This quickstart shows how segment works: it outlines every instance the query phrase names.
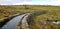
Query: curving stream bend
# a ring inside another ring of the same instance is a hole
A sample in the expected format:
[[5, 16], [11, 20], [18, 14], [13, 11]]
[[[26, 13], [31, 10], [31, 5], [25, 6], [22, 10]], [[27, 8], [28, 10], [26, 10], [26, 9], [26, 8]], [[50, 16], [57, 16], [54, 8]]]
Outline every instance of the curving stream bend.
[[22, 17], [26, 15], [27, 14], [22, 14], [24, 15], [20, 15], [16, 17], [15, 17], [4, 25], [1, 29], [16, 29], [16, 27], [20, 21]]

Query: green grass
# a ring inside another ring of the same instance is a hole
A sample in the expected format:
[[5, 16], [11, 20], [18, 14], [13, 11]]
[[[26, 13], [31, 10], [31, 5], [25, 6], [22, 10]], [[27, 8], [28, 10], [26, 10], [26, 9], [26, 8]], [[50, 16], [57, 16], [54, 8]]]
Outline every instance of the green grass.
[[28, 12], [32, 12], [39, 11], [37, 10], [25, 9], [24, 6], [0, 6], [0, 21], [2, 19], [3, 21], [3, 18], [6, 18], [10, 16], [15, 14], [19, 14]]
[[[46, 27], [46, 25], [48, 29], [50, 28], [51, 29], [58, 29], [58, 26], [60, 28], [58, 25], [54, 24], [51, 22], [47, 22], [47, 24], [44, 24], [44, 20], [48, 20], [46, 19], [51, 20], [60, 20], [60, 11], [58, 10], [49, 10], [46, 14], [35, 16], [33, 20], [35, 21], [31, 21], [31, 23], [30, 28], [33, 29], [38, 29], [36, 28], [41, 29], [42, 28], [46, 29], [47, 28], [43, 28]], [[45, 26], [43, 27], [41, 26]], [[31, 28], [31, 26], [32, 26], [32, 27]], [[51, 28], [51, 26], [52, 26], [52, 27]]]
[[[43, 23], [43, 20], [48, 20], [46, 19], [52, 20], [56, 20], [54, 19], [60, 20], [60, 6], [41, 6], [37, 5], [39, 6], [35, 5], [29, 5], [31, 6], [27, 5], [27, 8], [29, 9], [25, 9], [25, 6], [19, 5], [21, 6], [16, 6], [18, 5], [14, 6], [0, 6], [0, 22], [4, 21], [4, 19], [10, 16], [15, 14], [19, 14], [29, 12], [34, 12], [43, 10], [48, 11], [46, 14], [44, 14], [37, 16], [34, 17], [34, 21], [31, 22], [32, 26], [31, 24], [30, 27], [32, 29], [42, 29], [43, 24], [42, 26]], [[57, 29], [56, 28], [57, 26], [56, 24], [55, 27], [56, 26], [55, 28], [54, 25], [54, 24], [50, 25], [52, 24], [49, 25], [49, 22], [48, 25], [43, 26], [45, 27], [45, 29], [51, 28], [49, 27], [52, 26], [54, 27], [53, 28]], [[32, 23], [33, 23], [33, 24], [32, 25]]]

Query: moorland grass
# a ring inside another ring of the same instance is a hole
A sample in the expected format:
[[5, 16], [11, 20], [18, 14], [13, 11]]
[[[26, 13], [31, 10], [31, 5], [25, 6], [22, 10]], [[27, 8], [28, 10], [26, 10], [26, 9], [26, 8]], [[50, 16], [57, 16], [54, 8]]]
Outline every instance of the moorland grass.
[[[35, 23], [33, 23], [33, 22], [31, 23], [32, 25], [30, 25], [30, 29], [42, 29], [43, 27], [42, 23], [43, 23], [43, 20], [47, 20], [48, 19], [48, 20], [55, 20], [56, 19], [58, 20], [60, 19], [60, 6], [41, 6], [41, 5], [28, 5], [26, 6], [28, 9], [25, 8], [25, 6], [21, 5], [20, 6], [17, 6], [17, 5], [16, 6], [0, 6], [0, 23], [1, 21], [4, 21], [4, 18], [6, 18], [12, 15], [14, 15], [14, 14], [21, 14], [21, 13], [26, 13], [26, 12], [36, 12], [36, 11], [41, 11], [41, 10], [49, 11], [46, 14], [42, 14], [42, 15], [36, 16], [34, 17], [34, 21]], [[58, 26], [54, 24], [51, 23], [52, 24], [48, 23], [48, 25], [44, 25], [44, 27], [45, 29], [49, 29], [50, 28], [50, 29], [58, 29]], [[51, 28], [51, 26], [54, 28]], [[18, 26], [19, 26], [18, 28], [20, 27], [19, 25]], [[32, 23], [33, 23], [33, 24]]]

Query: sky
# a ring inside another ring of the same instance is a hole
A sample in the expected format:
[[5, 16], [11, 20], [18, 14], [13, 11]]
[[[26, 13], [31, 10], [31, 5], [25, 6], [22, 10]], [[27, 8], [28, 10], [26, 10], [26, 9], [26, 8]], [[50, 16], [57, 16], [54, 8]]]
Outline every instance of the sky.
[[56, 5], [60, 6], [60, 0], [0, 0], [0, 5], [24, 5], [22, 4], [27, 5]]

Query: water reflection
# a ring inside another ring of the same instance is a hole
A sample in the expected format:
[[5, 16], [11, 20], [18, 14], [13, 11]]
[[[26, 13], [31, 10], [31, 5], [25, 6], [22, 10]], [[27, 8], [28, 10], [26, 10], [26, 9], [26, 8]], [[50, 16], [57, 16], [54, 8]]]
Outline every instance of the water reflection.
[[54, 22], [55, 21], [51, 22], [55, 24], [60, 24], [60, 21]]

